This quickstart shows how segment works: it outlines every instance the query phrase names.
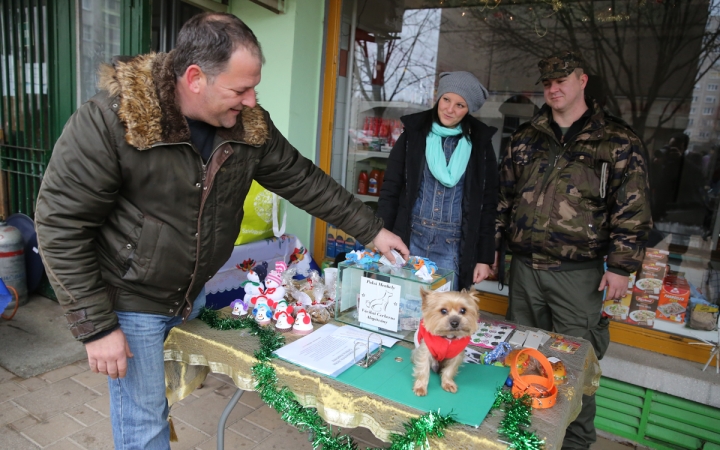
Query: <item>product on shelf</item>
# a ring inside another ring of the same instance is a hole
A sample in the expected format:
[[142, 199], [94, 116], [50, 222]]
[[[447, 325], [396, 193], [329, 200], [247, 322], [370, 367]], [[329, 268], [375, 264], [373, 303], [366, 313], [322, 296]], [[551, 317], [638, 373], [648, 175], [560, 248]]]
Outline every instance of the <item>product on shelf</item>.
[[379, 196], [380, 191], [379, 188], [380, 171], [374, 167], [370, 172], [369, 176], [367, 193], [368, 195]]
[[345, 250], [343, 250], [347, 253], [354, 251], [355, 247], [355, 240], [352, 236], [346, 235], [345, 242]]
[[368, 193], [368, 176], [367, 172], [363, 170], [364, 171], [361, 171], [358, 177], [358, 182], [357, 193], [361, 195], [367, 195]]
[[657, 318], [673, 322], [684, 323], [687, 309], [690, 297], [690, 287], [686, 279], [675, 272], [670, 272], [664, 277], [657, 310]]
[[335, 255], [337, 256], [341, 253], [345, 252], [345, 232], [338, 228], [336, 232], [335, 245]]
[[667, 271], [668, 252], [666, 251], [649, 248], [641, 265], [640, 272], [630, 275], [628, 289], [625, 296], [619, 300], [605, 299], [602, 311], [613, 320], [651, 328], [654, 327], [655, 320], [659, 318], [658, 307], [664, 278]]
[[327, 228], [326, 257], [333, 258], [336, 256], [336, 244], [335, 237], [337, 229], [334, 225], [328, 224]]
[[395, 119], [392, 123], [391, 132], [388, 138], [388, 146], [394, 146], [397, 140], [403, 132], [403, 125], [401, 120]]

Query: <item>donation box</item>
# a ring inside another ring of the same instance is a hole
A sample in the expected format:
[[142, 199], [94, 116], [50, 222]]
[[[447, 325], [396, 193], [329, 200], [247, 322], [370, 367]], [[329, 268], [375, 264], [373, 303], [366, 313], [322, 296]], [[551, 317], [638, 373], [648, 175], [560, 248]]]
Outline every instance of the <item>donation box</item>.
[[412, 343], [422, 315], [420, 289], [439, 291], [450, 291], [453, 287], [454, 271], [441, 269], [432, 275], [432, 281], [425, 281], [415, 275], [414, 267], [393, 268], [375, 263], [364, 264], [348, 261], [338, 264], [339, 271], [336, 292], [335, 319], [341, 322], [370, 330]]

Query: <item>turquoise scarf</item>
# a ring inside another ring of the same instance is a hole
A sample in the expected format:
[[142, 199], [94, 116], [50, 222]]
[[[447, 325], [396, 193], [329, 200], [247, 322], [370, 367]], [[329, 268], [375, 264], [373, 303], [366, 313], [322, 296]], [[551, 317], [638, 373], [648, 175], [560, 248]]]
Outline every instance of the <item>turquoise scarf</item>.
[[426, 139], [426, 159], [430, 170], [433, 175], [440, 183], [449, 188], [454, 187], [459, 181], [466, 169], [470, 157], [472, 146], [468, 139], [464, 138], [460, 139], [448, 163], [442, 145], [442, 137], [455, 136], [463, 133], [460, 124], [454, 128], [447, 128], [437, 123], [433, 123], [431, 133], [429, 133]]

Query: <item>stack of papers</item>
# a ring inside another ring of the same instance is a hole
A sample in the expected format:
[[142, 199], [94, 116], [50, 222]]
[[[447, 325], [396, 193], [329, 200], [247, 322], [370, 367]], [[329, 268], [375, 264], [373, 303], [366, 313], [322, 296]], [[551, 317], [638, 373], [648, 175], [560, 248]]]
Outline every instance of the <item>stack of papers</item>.
[[368, 340], [370, 346], [369, 351], [374, 352], [378, 350], [381, 340], [383, 346], [390, 347], [395, 344], [397, 340], [358, 328], [350, 326], [338, 326], [331, 324], [327, 324], [312, 333], [275, 351], [276, 355], [282, 359], [328, 376], [336, 377], [354, 364], [365, 358], [368, 351]]

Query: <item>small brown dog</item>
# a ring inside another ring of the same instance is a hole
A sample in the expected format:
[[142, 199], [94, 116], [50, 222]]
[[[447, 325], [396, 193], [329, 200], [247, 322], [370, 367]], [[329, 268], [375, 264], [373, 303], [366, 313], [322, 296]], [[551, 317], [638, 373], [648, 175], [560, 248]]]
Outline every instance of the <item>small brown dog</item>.
[[414, 367], [413, 376], [415, 380], [413, 388], [414, 393], [419, 396], [426, 396], [431, 368], [436, 373], [440, 371], [442, 389], [452, 393], [457, 393], [457, 386], [454, 379], [464, 358], [464, 350], [470, 340], [470, 336], [478, 329], [478, 307], [476, 302], [474, 289], [468, 292], [465, 288], [460, 292], [434, 292], [421, 289], [423, 319], [415, 335], [415, 348], [412, 353], [412, 359]]

